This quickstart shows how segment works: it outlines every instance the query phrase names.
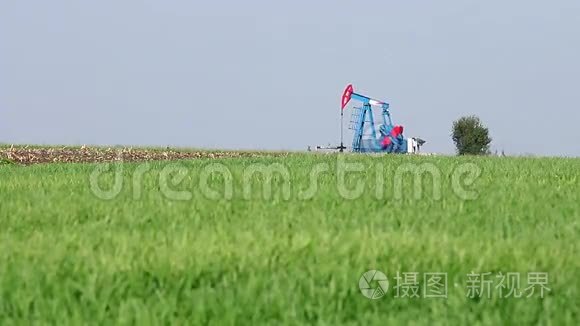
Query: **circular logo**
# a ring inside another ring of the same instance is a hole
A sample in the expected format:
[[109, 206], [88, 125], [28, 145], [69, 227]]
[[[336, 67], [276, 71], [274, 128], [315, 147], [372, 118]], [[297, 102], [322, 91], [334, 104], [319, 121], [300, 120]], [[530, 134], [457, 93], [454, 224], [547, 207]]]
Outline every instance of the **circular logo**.
[[387, 276], [383, 272], [376, 270], [370, 270], [363, 274], [359, 280], [359, 287], [363, 295], [369, 299], [373, 300], [377, 300], [385, 296], [388, 291], [389, 283]]

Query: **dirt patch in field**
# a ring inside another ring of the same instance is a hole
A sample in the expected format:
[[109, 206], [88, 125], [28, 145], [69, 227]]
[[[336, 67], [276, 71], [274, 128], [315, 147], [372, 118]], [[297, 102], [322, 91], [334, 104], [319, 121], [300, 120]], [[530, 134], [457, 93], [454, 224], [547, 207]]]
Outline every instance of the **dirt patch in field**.
[[167, 149], [144, 149], [122, 148], [110, 148], [88, 147], [83, 146], [79, 148], [69, 148], [65, 147], [53, 148], [36, 148], [20, 147], [0, 148], [0, 160], [9, 163], [21, 164], [25, 165], [47, 163], [89, 163], [123, 161], [130, 162], [165, 160], [175, 160], [192, 159], [213, 158], [211, 159], [224, 158], [259, 157], [266, 156], [281, 156], [286, 154], [278, 153], [243, 152], [223, 151], [194, 151]]

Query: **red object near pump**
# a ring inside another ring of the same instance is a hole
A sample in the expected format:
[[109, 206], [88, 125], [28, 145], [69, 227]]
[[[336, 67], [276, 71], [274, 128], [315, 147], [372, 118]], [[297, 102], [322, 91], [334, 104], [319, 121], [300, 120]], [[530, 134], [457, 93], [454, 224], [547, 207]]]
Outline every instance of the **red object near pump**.
[[342, 105], [341, 109], [343, 110], [350, 101], [354, 92], [354, 89], [352, 84], [349, 84], [346, 88], [343, 94], [342, 99]]

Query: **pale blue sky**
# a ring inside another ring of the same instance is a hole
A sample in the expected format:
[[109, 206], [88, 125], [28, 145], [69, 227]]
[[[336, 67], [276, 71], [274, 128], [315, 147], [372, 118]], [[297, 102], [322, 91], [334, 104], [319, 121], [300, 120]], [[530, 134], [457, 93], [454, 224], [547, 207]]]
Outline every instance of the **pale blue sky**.
[[452, 121], [462, 115], [478, 114], [489, 127], [494, 139], [493, 148], [511, 153], [534, 153], [544, 155], [580, 155], [580, 62], [580, 0], [532, 1], [478, 1], [452, 0], [430, 1], [122, 1], [18, 1], [0, 0], [0, 143], [163, 145], [216, 148], [280, 149], [304, 149], [309, 145], [335, 143], [339, 135], [339, 102], [344, 86], [351, 82], [361, 92], [390, 102], [394, 121], [405, 126], [406, 136], [420, 136], [428, 141], [425, 151], [452, 153], [454, 148], [449, 136]]

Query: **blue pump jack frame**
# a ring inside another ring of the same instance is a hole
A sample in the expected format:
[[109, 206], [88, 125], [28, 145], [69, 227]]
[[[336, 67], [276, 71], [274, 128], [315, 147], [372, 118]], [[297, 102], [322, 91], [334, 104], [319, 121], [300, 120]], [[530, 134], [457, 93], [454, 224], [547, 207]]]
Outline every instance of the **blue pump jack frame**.
[[[355, 152], [383, 152], [385, 151], [381, 146], [377, 140], [377, 132], [375, 126], [371, 102], [380, 103], [380, 107], [382, 108], [382, 116], [383, 124], [379, 132], [384, 136], [388, 136], [393, 128], [393, 124], [391, 118], [389, 110], [389, 104], [380, 101], [374, 100], [366, 96], [355, 93], [353, 93], [351, 98], [363, 103], [363, 105], [360, 109], [359, 116], [356, 121], [355, 132], [353, 140], [352, 149]], [[371, 148], [362, 146], [362, 138], [364, 134], [364, 129], [367, 116], [368, 115], [372, 139]]]

